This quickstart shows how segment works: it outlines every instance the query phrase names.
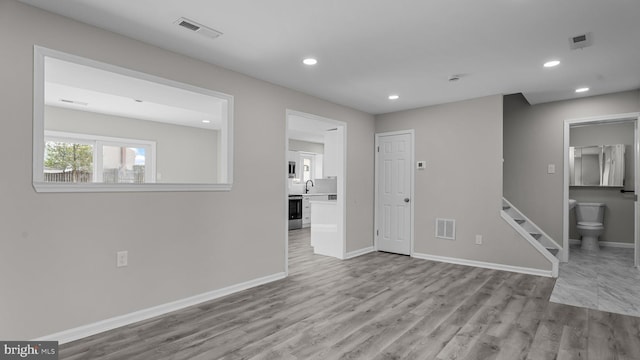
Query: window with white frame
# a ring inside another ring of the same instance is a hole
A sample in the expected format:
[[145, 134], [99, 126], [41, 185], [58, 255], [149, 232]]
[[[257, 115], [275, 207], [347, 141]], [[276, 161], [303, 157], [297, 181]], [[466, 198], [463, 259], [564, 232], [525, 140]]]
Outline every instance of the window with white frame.
[[300, 158], [301, 163], [302, 167], [302, 174], [301, 178], [303, 183], [305, 183], [309, 180], [315, 180], [315, 168], [314, 170], [315, 164], [315, 155], [308, 153], [301, 153]]
[[45, 131], [44, 181], [56, 183], [99, 183], [114, 184], [119, 183], [132, 184], [155, 183], [155, 151], [156, 145], [154, 141], [131, 139], [116, 138], [83, 134], [49, 131]]

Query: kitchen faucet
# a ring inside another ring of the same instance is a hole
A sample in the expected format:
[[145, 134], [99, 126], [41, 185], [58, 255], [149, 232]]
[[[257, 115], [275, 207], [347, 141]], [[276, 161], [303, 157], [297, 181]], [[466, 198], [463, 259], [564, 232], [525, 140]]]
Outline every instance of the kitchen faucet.
[[307, 180], [305, 184], [305, 194], [309, 192], [308, 185], [309, 182], [311, 182], [311, 185], [313, 188], [314, 184], [312, 180]]

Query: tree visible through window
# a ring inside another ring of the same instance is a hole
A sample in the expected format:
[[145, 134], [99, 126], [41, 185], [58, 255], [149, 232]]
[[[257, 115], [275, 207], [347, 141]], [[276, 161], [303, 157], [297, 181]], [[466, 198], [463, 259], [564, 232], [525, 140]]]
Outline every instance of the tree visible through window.
[[93, 145], [52, 141], [47, 141], [46, 143], [44, 164], [45, 168], [45, 181], [58, 182], [93, 182]]
[[111, 138], [84, 134], [53, 132], [48, 132], [45, 138], [44, 169], [44, 180], [48, 182], [69, 183], [124, 183], [139, 184], [151, 182], [155, 182], [155, 175], [152, 164], [155, 150], [155, 142], [142, 140]]

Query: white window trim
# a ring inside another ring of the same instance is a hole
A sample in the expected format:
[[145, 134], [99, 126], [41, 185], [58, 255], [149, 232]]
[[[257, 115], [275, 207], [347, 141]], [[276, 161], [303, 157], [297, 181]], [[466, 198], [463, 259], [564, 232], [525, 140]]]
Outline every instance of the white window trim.
[[302, 176], [300, 177], [301, 183], [305, 183], [304, 178], [304, 158], [309, 159], [311, 163], [309, 173], [310, 171], [310, 180], [314, 180], [316, 178], [315, 175], [315, 155], [314, 153], [304, 152], [300, 152], [300, 160], [301, 174]]
[[93, 157], [93, 169], [95, 176], [93, 183], [102, 184], [102, 171], [98, 171], [102, 168], [102, 153], [104, 145], [110, 146], [131, 147], [144, 147], [149, 149], [149, 154], [145, 154], [145, 180], [145, 184], [156, 183], [156, 142], [154, 141], [125, 138], [111, 137], [95, 135], [76, 133], [53, 131], [45, 131], [45, 141], [60, 141], [64, 142], [71, 141], [94, 146]]

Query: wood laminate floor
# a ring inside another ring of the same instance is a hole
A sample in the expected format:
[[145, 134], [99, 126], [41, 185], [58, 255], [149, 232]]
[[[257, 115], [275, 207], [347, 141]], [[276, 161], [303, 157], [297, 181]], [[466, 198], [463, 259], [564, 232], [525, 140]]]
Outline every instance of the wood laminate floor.
[[554, 279], [429, 261], [385, 253], [373, 253], [345, 261], [313, 255], [309, 242], [309, 231], [304, 229], [290, 232], [290, 274], [288, 278], [152, 319], [60, 346], [60, 359], [187, 359], [191, 360], [216, 359], [506, 359], [592, 359], [640, 359], [640, 318], [548, 302], [554, 283]]

